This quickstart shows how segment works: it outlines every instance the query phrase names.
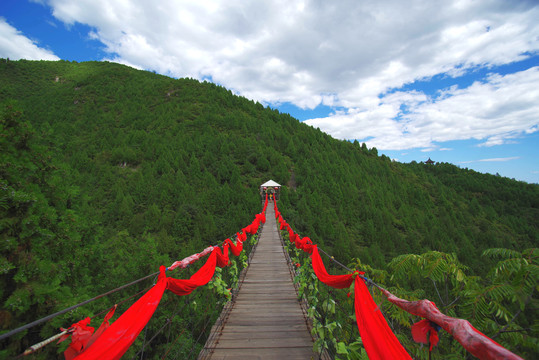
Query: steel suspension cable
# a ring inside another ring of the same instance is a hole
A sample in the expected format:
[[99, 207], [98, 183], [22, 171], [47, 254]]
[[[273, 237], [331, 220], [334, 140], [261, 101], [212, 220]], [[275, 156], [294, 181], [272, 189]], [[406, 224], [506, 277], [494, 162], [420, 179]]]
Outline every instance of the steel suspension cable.
[[18, 333], [40, 324], [66, 313], [70, 311], [94, 301], [112, 294], [150, 278], [155, 276], [159, 274], [159, 271], [134, 281], [126, 284], [90, 299], [84, 301], [78, 304], [74, 305], [62, 310], [30, 323], [22, 326], [11, 331], [7, 333], [0, 335], [0, 341], [10, 337]]
[[155, 277], [159, 275], [159, 271], [138, 279], [92, 298], [84, 301], [80, 303], [69, 307], [40, 319], [24, 325], [20, 327], [10, 331], [4, 334], [0, 335], [0, 341], [8, 338], [16, 334], [33, 327], [48, 321], [58, 316], [62, 315], [75, 309], [112, 294], [134, 285], [150, 278]]

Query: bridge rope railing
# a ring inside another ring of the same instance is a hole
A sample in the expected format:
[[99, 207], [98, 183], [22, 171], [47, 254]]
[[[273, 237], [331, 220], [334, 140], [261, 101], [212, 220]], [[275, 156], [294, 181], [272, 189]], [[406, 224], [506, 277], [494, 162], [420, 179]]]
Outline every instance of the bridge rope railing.
[[[315, 343], [315, 350], [321, 355], [323, 351], [328, 351], [333, 357], [362, 358], [361, 347], [364, 348], [369, 359], [412, 359], [390, 328], [383, 314], [383, 306], [374, 301], [368, 287], [377, 288], [390, 303], [411, 314], [425, 318], [418, 323], [414, 324], [415, 330], [414, 338], [429, 344], [429, 358], [432, 347], [438, 338], [437, 333], [440, 328], [446, 330], [471, 354], [481, 359], [522, 359], [477, 330], [467, 320], [450, 317], [440, 312], [434, 303], [428, 300], [408, 301], [399, 298], [370, 279], [362, 271], [350, 269], [323, 251], [307, 237], [300, 237], [284, 219], [275, 202], [275, 216], [278, 221], [282, 235], [294, 267], [300, 295], [308, 304], [308, 311], [312, 321], [312, 333], [319, 338]], [[320, 253], [328, 257], [330, 264], [336, 265], [348, 273], [343, 275], [331, 275], [326, 269]], [[341, 289], [349, 288], [353, 283], [353, 301], [350, 292], [344, 297], [343, 293], [328, 288], [324, 293], [319, 291], [318, 280], [330, 288]], [[347, 320], [354, 318], [360, 337], [354, 339]], [[353, 312], [350, 311], [353, 302]], [[337, 313], [338, 308], [342, 313]], [[298, 261], [301, 256], [302, 262]]]
[[[341, 357], [352, 358], [349, 350], [351, 346], [355, 346], [354, 352], [361, 354], [361, 340], [357, 341], [358, 336], [356, 327], [350, 316], [354, 316], [352, 299], [319, 281], [312, 269], [310, 255], [297, 248], [290, 242], [285, 230], [280, 235], [285, 249], [299, 299], [308, 321], [309, 329], [314, 340], [313, 352], [317, 354], [318, 359], [333, 359]], [[335, 272], [335, 267], [331, 267], [330, 272]]]
[[[175, 262], [167, 268], [161, 266], [160, 271], [149, 275], [25, 325], [1, 335], [0, 341], [4, 342], [11, 337], [34, 327], [44, 324], [61, 315], [70, 314], [75, 310], [96, 300], [108, 297], [132, 286], [153, 278], [154, 284], [117, 302], [113, 307], [79, 321], [66, 329], [61, 329], [61, 333], [30, 347], [17, 358], [32, 354], [58, 339], [62, 341], [71, 338], [71, 343], [64, 353], [66, 360], [77, 359], [117, 359], [123, 356], [142, 359], [148, 351], [163, 353], [163, 360], [169, 353], [175, 353], [175, 358], [194, 358], [203, 346], [211, 328], [225, 303], [233, 296], [239, 282], [239, 277], [250, 262], [254, 248], [258, 240], [259, 231], [265, 222], [265, 213], [268, 202], [267, 197], [262, 212], [256, 215], [253, 222], [234, 235], [226, 239], [221, 246], [211, 246], [180, 261]], [[118, 306], [127, 302], [141, 293], [145, 294], [133, 304], [111, 325], [109, 321]], [[97, 332], [89, 326], [90, 322], [104, 313], [108, 313]], [[181, 273], [190, 277], [186, 279], [176, 279], [168, 277], [166, 273], [178, 268], [185, 270]], [[172, 313], [164, 311], [154, 315], [161, 300], [162, 306], [171, 304], [176, 308]], [[175, 326], [178, 334], [173, 344], [182, 343], [179, 347], [170, 346], [170, 336]], [[197, 270], [192, 265], [207, 256], [206, 262]], [[158, 327], [154, 334], [147, 335], [150, 327]], [[151, 319], [155, 322], [163, 325], [147, 326]], [[238, 257], [238, 261], [230, 259], [229, 252]], [[222, 299], [217, 305], [214, 300], [216, 295]], [[139, 351], [131, 350], [131, 344], [135, 344]], [[188, 342], [192, 344], [187, 351], [183, 350]], [[163, 332], [168, 329], [168, 334], [165, 342]], [[205, 291], [192, 292], [201, 286]], [[196, 309], [201, 307], [205, 308], [201, 313]], [[138, 335], [144, 329], [143, 337]], [[188, 331], [191, 336], [184, 336]]]

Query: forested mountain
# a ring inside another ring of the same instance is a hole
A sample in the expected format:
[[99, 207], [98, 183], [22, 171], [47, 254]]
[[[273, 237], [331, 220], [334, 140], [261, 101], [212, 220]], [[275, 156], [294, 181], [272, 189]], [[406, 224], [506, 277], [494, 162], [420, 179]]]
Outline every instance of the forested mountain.
[[[434, 251], [456, 254], [458, 261], [468, 267], [468, 275], [486, 276], [498, 260], [481, 254], [488, 248], [506, 248], [520, 253], [539, 244], [539, 186], [459, 168], [451, 164], [397, 163], [358, 142], [340, 141], [289, 116], [238, 96], [215, 84], [188, 79], [174, 79], [112, 63], [94, 62], [86, 63], [0, 60], [0, 330], [7, 330], [157, 270], [159, 265], [167, 264], [225, 239], [249, 223], [261, 207], [258, 186], [271, 178], [283, 185], [280, 209], [293, 227], [345, 263], [357, 261], [383, 271], [394, 257], [405, 254], [422, 254]], [[536, 302], [536, 288], [528, 301], [526, 306]], [[411, 287], [422, 287], [409, 279]]]

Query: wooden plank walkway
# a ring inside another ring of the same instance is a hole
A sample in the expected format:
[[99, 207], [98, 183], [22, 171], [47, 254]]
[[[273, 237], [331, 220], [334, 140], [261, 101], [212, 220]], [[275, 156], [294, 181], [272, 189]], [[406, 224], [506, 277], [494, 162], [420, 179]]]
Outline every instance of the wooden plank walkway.
[[266, 215], [267, 220], [264, 226], [255, 252], [243, 283], [222, 330], [214, 342], [215, 347], [209, 356], [201, 358], [218, 360], [227, 359], [314, 359], [318, 357], [312, 352], [313, 340], [308, 329], [304, 314], [297, 299], [296, 293], [280, 239], [276, 223], [273, 204], [269, 203], [267, 209]]

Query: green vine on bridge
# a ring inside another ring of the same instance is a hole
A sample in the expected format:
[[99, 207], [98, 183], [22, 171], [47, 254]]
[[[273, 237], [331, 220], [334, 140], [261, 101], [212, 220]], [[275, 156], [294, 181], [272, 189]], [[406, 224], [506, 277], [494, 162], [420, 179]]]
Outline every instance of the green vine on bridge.
[[232, 300], [233, 290], [238, 288], [240, 275], [243, 270], [246, 269], [249, 264], [249, 257], [248, 252], [258, 243], [259, 237], [259, 233], [248, 236], [248, 237], [244, 244], [249, 246], [249, 251], [242, 251], [237, 258], [229, 261], [229, 266], [222, 268], [217, 267], [215, 270], [215, 274], [211, 281], [207, 284], [208, 288], [214, 290], [218, 297], [218, 303], [223, 305]]
[[[288, 233], [284, 230], [281, 234], [284, 240], [284, 245], [295, 271], [294, 281], [298, 290], [298, 298], [306, 302], [307, 306], [307, 314], [311, 322], [311, 333], [315, 340], [313, 347], [313, 351], [318, 354], [327, 354], [337, 359], [362, 360], [369, 360], [355, 326], [355, 318], [352, 298], [345, 292], [341, 291], [337, 292], [319, 282], [311, 266], [311, 258], [302, 251], [296, 248], [288, 239]], [[349, 291], [353, 293], [353, 284]]]

